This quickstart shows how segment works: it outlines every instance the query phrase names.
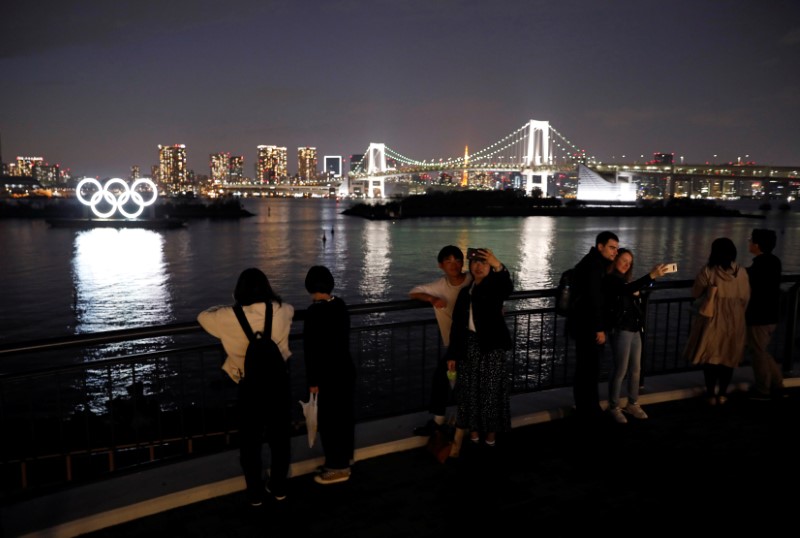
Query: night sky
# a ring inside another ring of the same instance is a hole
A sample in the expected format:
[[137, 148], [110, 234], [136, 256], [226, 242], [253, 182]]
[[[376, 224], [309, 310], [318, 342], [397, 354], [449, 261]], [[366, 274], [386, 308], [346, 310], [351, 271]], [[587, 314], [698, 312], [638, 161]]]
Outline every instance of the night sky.
[[252, 177], [257, 144], [287, 146], [290, 172], [295, 173], [297, 146], [316, 146], [319, 157], [363, 153], [371, 142], [381, 142], [408, 157], [418, 159], [447, 158], [482, 149], [531, 120], [546, 120], [576, 145], [601, 161], [632, 161], [656, 152], [673, 152], [689, 163], [747, 160], [776, 165], [800, 165], [800, 3], [796, 0], [582, 0], [383, 0], [69, 1], [5, 0], [0, 8], [0, 127], [3, 161], [13, 161], [17, 155], [40, 156], [51, 164], [58, 163], [80, 176], [127, 177], [134, 164], [146, 175], [157, 161], [157, 145], [187, 144], [189, 169], [208, 175], [208, 154], [219, 151], [245, 156], [245, 174]]

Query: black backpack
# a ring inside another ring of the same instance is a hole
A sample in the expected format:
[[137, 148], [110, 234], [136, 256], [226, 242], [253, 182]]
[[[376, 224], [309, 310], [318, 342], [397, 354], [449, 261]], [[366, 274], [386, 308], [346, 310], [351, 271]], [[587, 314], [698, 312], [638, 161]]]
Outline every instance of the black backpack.
[[272, 305], [267, 302], [266, 307], [264, 331], [253, 333], [242, 307], [238, 304], [233, 306], [233, 310], [239, 322], [249, 341], [245, 356], [244, 371], [244, 377], [240, 383], [249, 390], [252, 395], [267, 398], [274, 398], [289, 401], [289, 383], [288, 368], [276, 343], [271, 339], [272, 319]]
[[572, 279], [574, 272], [574, 267], [562, 272], [556, 293], [555, 309], [556, 315], [564, 316], [568, 316], [574, 304], [575, 295], [572, 289]]

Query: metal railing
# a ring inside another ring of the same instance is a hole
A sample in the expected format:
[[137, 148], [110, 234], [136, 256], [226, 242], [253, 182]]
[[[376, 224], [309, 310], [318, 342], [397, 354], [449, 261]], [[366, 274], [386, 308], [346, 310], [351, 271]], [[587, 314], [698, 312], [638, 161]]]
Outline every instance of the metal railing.
[[[194, 322], [19, 343], [0, 346], [0, 364], [14, 364], [15, 372], [0, 373], [0, 427], [4, 433], [0, 469], [3, 497], [29, 493], [71, 482], [85, 482], [146, 465], [225, 450], [236, 445], [236, 387], [220, 369], [224, 356], [221, 346]], [[358, 422], [426, 410], [432, 371], [443, 350], [437, 325], [429, 306], [413, 300], [351, 306], [351, 349], [358, 372], [356, 395]], [[565, 335], [564, 318], [556, 316], [553, 306], [555, 289], [515, 292], [506, 303], [506, 315], [514, 344], [509, 356], [512, 394], [528, 393], [570, 385], [574, 371], [574, 345]], [[691, 321], [689, 289], [693, 281], [658, 282], [644, 293], [645, 318], [643, 376], [650, 376], [694, 369], [682, 356]], [[782, 320], [772, 342], [772, 351], [789, 376], [797, 361], [797, 311], [800, 274], [783, 278]], [[294, 355], [289, 361], [294, 399], [307, 398], [300, 330], [306, 312], [298, 309], [289, 343]], [[293, 409], [297, 435], [305, 431], [299, 404]]]

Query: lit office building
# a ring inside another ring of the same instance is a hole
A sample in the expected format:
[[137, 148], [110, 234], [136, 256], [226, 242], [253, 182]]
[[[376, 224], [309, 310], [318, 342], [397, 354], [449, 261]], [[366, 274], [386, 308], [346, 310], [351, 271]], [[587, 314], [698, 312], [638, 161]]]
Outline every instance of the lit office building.
[[131, 168], [130, 179], [133, 181], [140, 178], [140, 167], [137, 165], [133, 165]]
[[317, 150], [313, 147], [298, 147], [298, 175], [300, 180], [316, 180], [317, 174]]
[[41, 185], [50, 186], [57, 185], [60, 177], [60, 168], [58, 164], [54, 165], [50, 165], [45, 163], [38, 163], [33, 168], [32, 175]]
[[229, 181], [234, 184], [241, 184], [244, 178], [243, 174], [244, 164], [244, 156], [230, 156], [229, 171]]
[[287, 166], [287, 148], [269, 145], [261, 145], [257, 147], [258, 151], [258, 159], [256, 165], [256, 178], [258, 183], [276, 183], [288, 175]]
[[224, 184], [228, 183], [229, 179], [230, 161], [231, 157], [230, 153], [214, 153], [210, 155], [210, 174], [212, 183], [217, 184]]
[[187, 170], [187, 161], [186, 146], [183, 144], [177, 144], [170, 146], [165, 146], [159, 145], [159, 180], [164, 188], [169, 192], [186, 192], [189, 188]]
[[16, 165], [11, 168], [11, 175], [16, 176], [28, 176], [33, 177], [35, 168], [43, 163], [43, 157], [35, 157], [17, 156], [16, 161]]
[[325, 172], [329, 177], [340, 178], [342, 175], [342, 156], [324, 156], [324, 168]]

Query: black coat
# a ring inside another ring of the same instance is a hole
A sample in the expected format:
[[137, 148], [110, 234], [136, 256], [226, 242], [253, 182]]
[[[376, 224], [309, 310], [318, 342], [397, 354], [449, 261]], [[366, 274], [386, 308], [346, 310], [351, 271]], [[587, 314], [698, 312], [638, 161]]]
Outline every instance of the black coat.
[[782, 267], [780, 259], [771, 253], [764, 253], [755, 257], [751, 266], [747, 268], [751, 290], [750, 299], [745, 313], [746, 325], [769, 325], [778, 323], [780, 315], [780, 282]]
[[607, 273], [607, 269], [611, 261], [603, 257], [596, 247], [592, 247], [587, 255], [576, 265], [573, 273], [571, 291], [575, 296], [574, 303], [567, 321], [570, 335], [574, 337], [588, 337], [599, 332], [604, 332], [606, 328], [606, 316], [603, 280]]
[[509, 272], [504, 267], [500, 272], [492, 271], [478, 284], [466, 287], [460, 291], [454, 307], [449, 346], [445, 358], [457, 361], [466, 357], [466, 346], [469, 329], [469, 308], [472, 303], [474, 325], [481, 351], [485, 353], [497, 349], [509, 350], [513, 343], [504, 317], [503, 304], [514, 289]]
[[613, 270], [605, 276], [603, 281], [606, 311], [606, 330], [623, 330], [636, 332], [642, 330], [644, 322], [640, 296], [635, 294], [650, 285], [653, 281], [649, 273], [632, 282], [626, 282], [624, 276]]

